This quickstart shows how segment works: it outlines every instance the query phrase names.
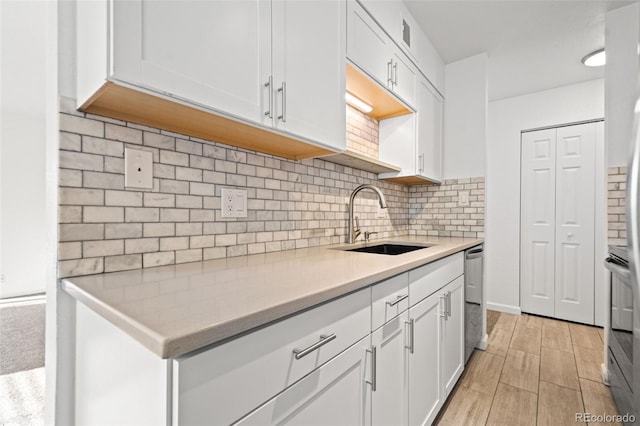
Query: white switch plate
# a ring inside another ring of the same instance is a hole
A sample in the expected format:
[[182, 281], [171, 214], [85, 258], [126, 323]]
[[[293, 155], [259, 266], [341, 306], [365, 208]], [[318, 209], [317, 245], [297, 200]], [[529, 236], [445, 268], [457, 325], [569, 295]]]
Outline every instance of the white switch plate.
[[386, 218], [387, 216], [388, 208], [385, 209], [381, 208], [379, 205], [375, 207], [377, 208], [376, 212], [376, 218]]
[[467, 191], [459, 191], [458, 194], [458, 205], [461, 206], [468, 206], [470, 205], [469, 200], [469, 192]]
[[221, 193], [221, 216], [224, 218], [240, 218], [247, 217], [247, 191], [238, 189], [222, 188]]
[[125, 148], [125, 187], [145, 189], [153, 189], [153, 157], [152, 152]]

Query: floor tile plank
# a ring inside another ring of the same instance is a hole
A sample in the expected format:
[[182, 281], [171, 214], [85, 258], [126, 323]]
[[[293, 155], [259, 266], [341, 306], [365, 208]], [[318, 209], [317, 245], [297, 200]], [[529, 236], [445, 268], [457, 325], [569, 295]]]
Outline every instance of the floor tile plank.
[[564, 321], [550, 318], [544, 318], [543, 321], [543, 325], [545, 325], [553, 327], [563, 328], [568, 329], [568, 323]]
[[576, 413], [584, 413], [584, 408], [580, 391], [574, 390], [541, 380], [540, 383], [540, 389], [538, 401], [537, 422], [538, 426], [547, 426], [570, 425], [576, 423]]
[[601, 364], [603, 363], [604, 359], [603, 349], [594, 349], [577, 346], [573, 347], [579, 377], [595, 381], [596, 382], [602, 382]]
[[538, 387], [540, 364], [540, 356], [518, 350], [510, 349], [507, 355], [500, 379], [500, 382], [512, 386], [535, 393], [538, 393]]
[[598, 332], [599, 328], [580, 324], [569, 323], [569, 328], [571, 335], [573, 345], [596, 349], [602, 349], [603, 345], [603, 342]]
[[482, 351], [477, 351], [472, 358], [466, 368], [467, 369], [462, 380], [461, 385], [479, 392], [481, 392], [493, 397], [498, 383], [505, 359], [503, 357], [490, 353]]
[[510, 348], [534, 354], [540, 354], [541, 334], [541, 329], [537, 328], [532, 328], [520, 325], [515, 327], [510, 346]]
[[[585, 412], [595, 415], [607, 415], [614, 416], [618, 414], [615, 404], [612, 399], [610, 390], [607, 386], [601, 383], [588, 380], [581, 378], [580, 381], [582, 395], [585, 408]], [[598, 425], [619, 425], [622, 423], [616, 422], [599, 422]]]
[[574, 358], [574, 354], [556, 349], [543, 347], [541, 352], [540, 371], [540, 380], [552, 383], [579, 391], [580, 389], [578, 378], [576, 363]]
[[505, 329], [499, 328], [495, 328], [490, 336], [489, 334], [486, 352], [492, 353], [501, 356], [506, 356], [509, 346], [513, 332], [512, 330]]
[[501, 328], [509, 330], [514, 330], [518, 317], [518, 315], [501, 312], [499, 317], [495, 325], [496, 328]]
[[537, 404], [537, 395], [527, 391], [501, 383], [499, 383], [490, 412], [487, 425], [514, 425], [525, 426], [529, 425], [536, 426]]
[[467, 388], [459, 385], [449, 404], [446, 411], [436, 424], [445, 426], [449, 425], [453, 426], [466, 425], [481, 425], [485, 424], [490, 409], [492, 398], [490, 395]]
[[544, 322], [544, 318], [539, 316], [523, 313], [518, 319], [518, 325], [522, 325], [527, 327], [536, 328], [542, 328]]
[[573, 350], [571, 336], [568, 328], [557, 327], [546, 325], [542, 326], [542, 341], [541, 346], [561, 350], [568, 352], [572, 352]]

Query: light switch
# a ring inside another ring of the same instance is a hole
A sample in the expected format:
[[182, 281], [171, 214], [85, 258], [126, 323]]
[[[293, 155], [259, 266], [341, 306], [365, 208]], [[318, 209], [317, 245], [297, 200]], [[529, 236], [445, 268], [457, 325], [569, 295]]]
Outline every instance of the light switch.
[[376, 218], [387, 218], [388, 208], [383, 209], [378, 205], [376, 205]]
[[459, 191], [458, 194], [458, 205], [461, 206], [468, 206], [470, 205], [469, 200], [469, 192], [467, 191]]
[[236, 218], [247, 217], [247, 191], [238, 189], [222, 188], [221, 193], [221, 216], [224, 218]]
[[149, 189], [153, 189], [153, 157], [152, 152], [125, 148], [125, 187], [132, 188]]

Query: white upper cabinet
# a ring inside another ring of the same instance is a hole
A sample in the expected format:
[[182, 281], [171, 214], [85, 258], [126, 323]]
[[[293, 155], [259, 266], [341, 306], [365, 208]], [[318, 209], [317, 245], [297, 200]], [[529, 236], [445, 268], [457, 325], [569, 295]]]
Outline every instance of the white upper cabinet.
[[418, 72], [416, 67], [368, 13], [355, 1], [348, 1], [347, 21], [348, 34], [347, 41], [347, 57], [371, 77], [398, 96], [411, 106], [414, 102], [415, 92], [415, 80]]
[[442, 181], [443, 132], [443, 99], [429, 83], [426, 79], [423, 78], [418, 81], [416, 93], [417, 101], [417, 159], [418, 163], [416, 167], [417, 174], [431, 181], [438, 182]]
[[242, 118], [267, 124], [264, 113], [268, 108], [268, 88], [261, 90], [271, 74], [271, 3], [262, 1], [164, 1], [141, 0], [114, 3], [114, 25], [113, 78], [156, 90]]
[[344, 1], [247, 0], [243, 1], [153, 0], [104, 0], [77, 3], [77, 44], [78, 104], [82, 110], [290, 158], [299, 159], [345, 151], [346, 147], [345, 87], [346, 61], [346, 6]]
[[273, 10], [273, 111], [275, 127], [293, 134], [302, 135], [310, 139], [344, 150], [346, 146], [345, 85], [345, 34], [346, 30], [344, 2], [316, 0], [310, 1], [282, 0], [274, 0], [272, 4]]

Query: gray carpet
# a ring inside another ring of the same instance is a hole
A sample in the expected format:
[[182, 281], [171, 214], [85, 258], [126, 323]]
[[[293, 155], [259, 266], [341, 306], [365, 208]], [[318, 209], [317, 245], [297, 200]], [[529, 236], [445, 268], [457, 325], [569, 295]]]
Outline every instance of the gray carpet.
[[45, 303], [39, 303], [21, 306], [0, 306], [0, 375], [4, 375], [45, 366], [44, 365], [45, 329]]
[[45, 302], [28, 304], [0, 304], [0, 426], [38, 426], [44, 424], [45, 371], [44, 367], [45, 329]]

